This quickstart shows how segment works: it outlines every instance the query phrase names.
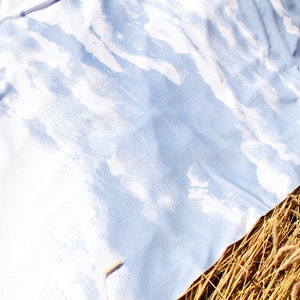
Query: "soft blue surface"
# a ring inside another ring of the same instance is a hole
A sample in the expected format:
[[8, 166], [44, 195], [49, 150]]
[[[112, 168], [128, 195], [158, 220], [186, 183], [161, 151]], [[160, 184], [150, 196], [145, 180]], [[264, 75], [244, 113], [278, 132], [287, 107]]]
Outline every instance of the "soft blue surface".
[[[137, 1], [133, 0], [91, 1], [67, 0], [42, 2], [31, 0], [26, 5], [19, 1], [15, 8], [6, 1], [1, 1], [0, 48], [0, 199], [3, 208], [0, 213], [0, 263], [4, 266], [0, 272], [0, 294], [6, 299], [76, 299], [85, 300], [104, 299], [102, 276], [107, 268], [120, 259], [125, 265], [107, 278], [108, 299], [176, 299], [196, 277], [216, 260], [227, 245], [242, 236], [258, 217], [270, 209], [299, 183], [300, 110], [299, 59], [299, 5], [294, 1], [196, 1]], [[25, 17], [19, 17], [21, 11], [27, 12]]]

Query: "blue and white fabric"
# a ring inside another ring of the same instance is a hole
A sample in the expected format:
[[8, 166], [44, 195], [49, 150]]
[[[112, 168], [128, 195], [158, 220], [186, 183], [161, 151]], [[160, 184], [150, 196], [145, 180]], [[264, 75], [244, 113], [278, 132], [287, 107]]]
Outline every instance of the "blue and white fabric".
[[[2, 0], [0, 4], [0, 291], [0, 299], [11, 300], [47, 300], [60, 299], [77, 300], [120, 299], [156, 300], [177, 299], [197, 276], [215, 262], [226, 246], [240, 238], [260, 216], [272, 208], [300, 183], [300, 70], [300, 48], [299, 43], [300, 3], [295, 0], [85, 0], [40, 1]], [[105, 272], [120, 261], [124, 264], [105, 278]]]

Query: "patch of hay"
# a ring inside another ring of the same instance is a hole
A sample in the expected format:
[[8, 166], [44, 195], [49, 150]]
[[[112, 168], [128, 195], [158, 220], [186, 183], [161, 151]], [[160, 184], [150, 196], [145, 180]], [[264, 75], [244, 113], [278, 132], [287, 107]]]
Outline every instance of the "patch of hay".
[[227, 248], [217, 262], [197, 279], [186, 292], [177, 300], [193, 300], [240, 299], [266, 299], [270, 300], [279, 299], [288, 299], [293, 300], [300, 299], [300, 189], [300, 185], [282, 202], [264, 216], [260, 218], [248, 234], [238, 241]]

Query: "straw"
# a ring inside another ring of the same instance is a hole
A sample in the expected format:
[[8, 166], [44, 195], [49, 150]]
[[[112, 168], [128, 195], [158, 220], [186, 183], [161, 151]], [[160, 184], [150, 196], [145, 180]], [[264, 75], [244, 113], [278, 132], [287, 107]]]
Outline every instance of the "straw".
[[217, 262], [199, 277], [178, 300], [199, 300], [260, 299], [264, 300], [285, 299], [296, 300], [300, 299], [300, 189], [300, 185], [278, 205], [258, 220], [248, 234], [238, 241], [227, 248]]
[[107, 291], [106, 280], [108, 276], [109, 276], [123, 266], [124, 262], [120, 260], [108, 268], [105, 272], [103, 276], [103, 294], [105, 298], [105, 300], [107, 300], [109, 299]]

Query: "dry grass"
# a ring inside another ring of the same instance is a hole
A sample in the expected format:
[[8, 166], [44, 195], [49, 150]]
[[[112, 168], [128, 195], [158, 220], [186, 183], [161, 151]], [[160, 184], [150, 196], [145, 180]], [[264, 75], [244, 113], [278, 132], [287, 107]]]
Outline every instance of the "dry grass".
[[191, 300], [242, 299], [266, 299], [270, 300], [279, 299], [288, 299], [293, 300], [300, 299], [300, 189], [300, 185], [282, 202], [264, 216], [260, 218], [249, 233], [240, 240], [227, 248], [219, 260], [209, 269], [196, 280], [186, 292], [177, 300]]

